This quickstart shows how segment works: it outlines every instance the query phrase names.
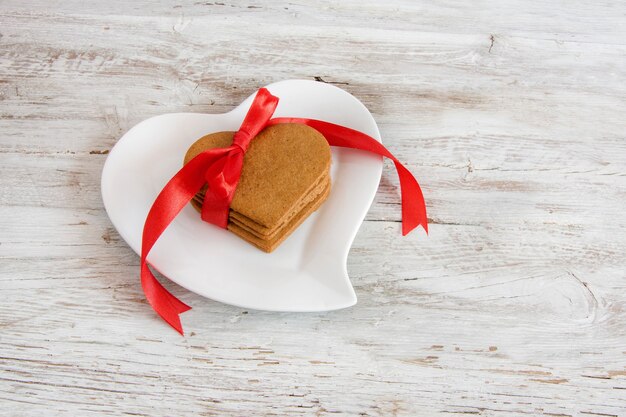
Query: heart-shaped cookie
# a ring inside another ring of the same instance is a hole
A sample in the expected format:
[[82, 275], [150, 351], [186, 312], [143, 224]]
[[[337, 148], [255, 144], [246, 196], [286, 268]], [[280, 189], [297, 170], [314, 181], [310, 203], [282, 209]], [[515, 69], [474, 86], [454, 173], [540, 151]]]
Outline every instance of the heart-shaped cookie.
[[[332, 163], [330, 169], [332, 191], [322, 206], [310, 216], [272, 253], [264, 253], [230, 232], [202, 221], [197, 211], [190, 205], [184, 208], [159, 239], [148, 256], [150, 264], [172, 281], [205, 297], [246, 308], [279, 311], [324, 311], [352, 306], [357, 300], [347, 274], [346, 261], [351, 244], [376, 192], [382, 170], [382, 158], [365, 152], [331, 147]], [[115, 228], [134, 251], [140, 254], [143, 225], [153, 202], [164, 186], [180, 168], [185, 153], [197, 139], [211, 132], [235, 131], [239, 129], [256, 93], [251, 90], [251, 96], [230, 112], [222, 114], [179, 113], [162, 115], [143, 121], [124, 134], [109, 154], [102, 173], [102, 195], [105, 208]], [[281, 99], [273, 117], [303, 117], [328, 121], [352, 128], [379, 139], [380, 135], [375, 122], [368, 110], [352, 95], [330, 84], [303, 80], [291, 80], [268, 85], [270, 92]]]
[[[330, 177], [329, 172], [331, 157], [330, 148], [324, 137], [313, 128], [300, 124], [279, 124], [266, 128], [253, 139], [245, 155], [241, 175], [230, 209], [228, 229], [245, 240], [267, 252], [271, 252], [279, 245], [314, 211], [324, 202], [330, 192]], [[204, 136], [196, 141], [188, 150], [184, 159], [184, 165], [204, 150], [230, 146], [235, 132], [219, 132]], [[205, 186], [195, 197], [192, 203], [197, 210], [201, 210], [207, 187]]]

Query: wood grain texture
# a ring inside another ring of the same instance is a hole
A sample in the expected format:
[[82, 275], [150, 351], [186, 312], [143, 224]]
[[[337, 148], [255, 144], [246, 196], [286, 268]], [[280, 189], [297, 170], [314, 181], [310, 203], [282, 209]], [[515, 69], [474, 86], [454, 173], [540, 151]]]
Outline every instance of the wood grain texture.
[[[49, 2], [4, 0], [0, 5], [0, 402], [0, 416], [180, 415], [425, 416], [475, 415], [488, 416], [626, 416], [626, 7], [623, 2], [531, 2], [510, 0], [477, 4], [455, 0], [433, 4], [424, 1], [268, 2], [98, 2], [64, 1], [52, 7]], [[147, 117], [169, 112], [226, 112], [263, 84], [290, 78], [317, 79], [336, 84], [362, 100], [374, 114], [386, 143], [422, 182], [429, 206], [431, 234], [400, 237], [397, 179], [388, 165], [377, 198], [354, 243], [347, 265], [360, 302], [348, 310], [319, 314], [291, 314], [248, 311], [207, 300], [166, 282], [173, 293], [195, 308], [182, 318], [189, 335], [184, 339], [161, 322], [144, 301], [138, 279], [138, 259], [112, 228], [100, 200], [99, 179], [106, 153], [126, 130]]]

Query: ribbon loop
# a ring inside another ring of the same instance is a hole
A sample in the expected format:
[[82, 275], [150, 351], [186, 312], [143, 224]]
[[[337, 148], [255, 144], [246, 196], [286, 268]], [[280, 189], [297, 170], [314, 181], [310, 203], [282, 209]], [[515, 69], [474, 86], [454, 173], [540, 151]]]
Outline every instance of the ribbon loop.
[[393, 161], [400, 179], [402, 207], [402, 232], [404, 236], [420, 225], [428, 232], [425, 201], [418, 183], [409, 170], [405, 167], [377, 140], [361, 132], [342, 126], [318, 120], [301, 118], [271, 118], [278, 104], [278, 98], [270, 94], [267, 89], [261, 88], [255, 96], [240, 128], [234, 135], [233, 144], [226, 148], [212, 149], [202, 152], [186, 164], [166, 185], [156, 199], [149, 212], [143, 229], [141, 263], [141, 283], [147, 299], [157, 313], [182, 335], [183, 331], [179, 315], [191, 308], [167, 291], [156, 279], [148, 266], [147, 257], [151, 249], [159, 237], [184, 207], [206, 183], [207, 189], [202, 208], [201, 219], [223, 228], [227, 228], [230, 206], [241, 175], [244, 156], [252, 139], [268, 126], [281, 123], [298, 123], [307, 125], [322, 133], [330, 145], [362, 150], [386, 157]]
[[256, 136], [264, 129], [274, 113], [279, 101], [278, 97], [274, 96], [266, 88], [261, 88], [254, 98], [250, 108], [234, 138], [234, 143], [239, 145], [242, 149], [246, 150], [251, 140]]
[[251, 141], [253, 137], [247, 132], [242, 130], [238, 130], [234, 135], [232, 145], [235, 146], [239, 149], [244, 153], [246, 152]]
[[[211, 194], [215, 196], [216, 199], [227, 199], [230, 193], [234, 193], [234, 185], [226, 179], [225, 169], [229, 164], [230, 152], [221, 157], [210, 165], [205, 172], [205, 178], [207, 185], [207, 194]], [[236, 151], [241, 152], [240, 148], [234, 148]]]

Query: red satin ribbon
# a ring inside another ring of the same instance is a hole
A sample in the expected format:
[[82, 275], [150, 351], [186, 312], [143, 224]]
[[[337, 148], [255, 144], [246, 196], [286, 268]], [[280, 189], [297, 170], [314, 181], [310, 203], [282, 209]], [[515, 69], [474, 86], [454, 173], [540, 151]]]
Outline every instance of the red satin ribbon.
[[172, 177], [157, 197], [149, 212], [144, 225], [142, 243], [141, 266], [141, 283], [147, 299], [158, 314], [182, 335], [183, 331], [179, 315], [191, 308], [179, 300], [163, 287], [154, 276], [147, 263], [147, 255], [159, 237], [178, 214], [204, 185], [208, 184], [201, 215], [203, 220], [223, 228], [227, 227], [229, 210], [241, 173], [244, 155], [252, 139], [267, 126], [283, 123], [298, 123], [307, 125], [322, 133], [330, 145], [362, 150], [389, 158], [394, 162], [400, 181], [402, 205], [402, 234], [406, 235], [420, 225], [428, 232], [426, 209], [423, 195], [418, 183], [411, 173], [377, 140], [361, 132], [342, 126], [314, 119], [298, 118], [271, 118], [276, 108], [279, 99], [269, 93], [267, 89], [261, 88], [255, 97], [241, 126], [234, 136], [232, 145], [228, 147], [212, 149], [204, 151], [191, 160]]

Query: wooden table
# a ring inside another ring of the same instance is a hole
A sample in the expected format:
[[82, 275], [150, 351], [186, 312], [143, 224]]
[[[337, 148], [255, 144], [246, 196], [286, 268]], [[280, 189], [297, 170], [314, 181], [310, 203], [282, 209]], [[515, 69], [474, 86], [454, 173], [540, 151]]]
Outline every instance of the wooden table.
[[[4, 0], [0, 8], [0, 416], [91, 416], [291, 415], [420, 416], [448, 415], [625, 416], [626, 408], [626, 7], [623, 2], [472, 2], [371, 1], [262, 3], [233, 1], [156, 4], [145, 1], [59, 2]], [[138, 258], [120, 238], [104, 212], [100, 194], [100, 173], [108, 151], [125, 131], [143, 119], [168, 112], [220, 113], [231, 109], [260, 86], [290, 78], [315, 79], [341, 86], [364, 102], [376, 118], [386, 143], [421, 181], [429, 206], [430, 232], [400, 237], [399, 190], [391, 165], [387, 163], [377, 197], [353, 245], [347, 265], [360, 302], [347, 310], [317, 314], [298, 314], [249, 311], [204, 299], [167, 282], [168, 289], [195, 308], [182, 318], [189, 335], [181, 337], [160, 320], [145, 301], [138, 279]]]

